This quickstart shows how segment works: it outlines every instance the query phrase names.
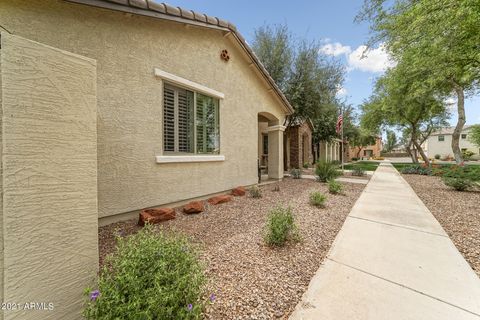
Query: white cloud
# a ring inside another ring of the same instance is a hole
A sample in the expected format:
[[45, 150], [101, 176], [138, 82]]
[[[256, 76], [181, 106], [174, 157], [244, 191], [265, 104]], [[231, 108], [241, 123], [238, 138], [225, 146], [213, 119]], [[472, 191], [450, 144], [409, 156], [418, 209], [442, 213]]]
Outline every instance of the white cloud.
[[347, 62], [347, 70], [351, 71], [353, 70], [357, 70], [374, 73], [384, 72], [388, 68], [396, 65], [387, 52], [383, 44], [380, 45], [376, 48], [367, 49], [367, 45], [361, 45], [353, 50], [350, 46], [342, 44], [338, 42], [330, 42], [330, 39], [327, 38], [322, 40], [323, 45], [319, 51], [327, 55], [336, 56], [344, 55]]
[[351, 53], [351, 47], [349, 46], [344, 46], [340, 43], [338, 42], [334, 42], [336, 43], [328, 43], [324, 45], [320, 48], [320, 52], [324, 53], [328, 55], [337, 56], [344, 54], [346, 55]]
[[361, 45], [353, 51], [348, 54], [347, 57], [348, 66], [350, 70], [356, 69], [361, 71], [370, 72], [376, 73], [383, 72], [388, 68], [394, 66], [395, 64], [389, 55], [386, 51], [384, 46], [382, 44], [377, 48], [367, 50], [367, 46]]

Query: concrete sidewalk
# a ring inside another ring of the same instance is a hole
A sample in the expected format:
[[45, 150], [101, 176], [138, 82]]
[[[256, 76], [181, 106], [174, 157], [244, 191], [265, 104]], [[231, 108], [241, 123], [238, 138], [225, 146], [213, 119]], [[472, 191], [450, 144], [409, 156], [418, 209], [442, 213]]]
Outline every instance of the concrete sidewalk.
[[350, 213], [336, 239], [325, 261], [315, 275], [301, 301], [289, 319], [382, 320], [388, 319], [437, 320], [453, 320], [470, 319], [480, 320], [480, 280], [463, 258], [437, 221], [398, 172], [389, 163], [383, 163], [378, 168]]

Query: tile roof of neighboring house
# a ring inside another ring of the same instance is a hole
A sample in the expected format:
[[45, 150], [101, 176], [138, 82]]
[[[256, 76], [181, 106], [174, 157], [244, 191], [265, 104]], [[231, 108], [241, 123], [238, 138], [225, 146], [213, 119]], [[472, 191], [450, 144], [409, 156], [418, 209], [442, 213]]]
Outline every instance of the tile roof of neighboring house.
[[241, 47], [245, 50], [266, 80], [271, 86], [287, 109], [289, 114], [293, 113], [293, 108], [287, 99], [253, 51], [246, 42], [242, 35], [238, 32], [235, 26], [227, 21], [190, 10], [172, 6], [152, 0], [65, 0], [65, 1], [109, 9], [157, 18], [167, 20], [222, 30], [227, 31], [232, 33], [238, 41]]
[[[453, 126], [451, 127], [445, 127], [433, 132], [431, 135], [431, 136], [444, 135], [452, 135], [454, 131], [455, 127]], [[469, 125], [465, 125], [462, 131], [462, 132], [469, 129], [471, 126]]]
[[[291, 123], [291, 127], [292, 126], [296, 126], [303, 125], [305, 122], [305, 120], [297, 118]], [[314, 128], [314, 125], [311, 119], [309, 117], [306, 121], [313, 132]], [[288, 120], [287, 120], [286, 124], [284, 125], [289, 126], [290, 124]]]

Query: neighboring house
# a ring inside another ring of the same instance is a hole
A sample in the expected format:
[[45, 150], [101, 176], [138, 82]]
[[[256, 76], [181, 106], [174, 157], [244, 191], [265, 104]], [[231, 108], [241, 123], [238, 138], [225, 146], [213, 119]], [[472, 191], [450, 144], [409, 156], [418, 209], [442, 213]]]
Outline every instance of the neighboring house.
[[310, 119], [305, 121], [299, 121], [295, 124], [291, 124], [285, 132], [284, 145], [285, 152], [284, 159], [284, 165], [286, 169], [301, 168], [306, 164], [312, 165], [313, 161], [312, 144], [313, 124]]
[[350, 147], [349, 154], [349, 158], [350, 162], [353, 158], [364, 159], [368, 159], [372, 158], [379, 157], [381, 156], [381, 152], [383, 148], [382, 138], [377, 136], [375, 144], [367, 146], [361, 147]]
[[[455, 127], [446, 127], [432, 133], [427, 140], [424, 145], [425, 151], [429, 158], [433, 158], [437, 155], [440, 155], [440, 159], [444, 159], [453, 157], [453, 151], [451, 145], [452, 141], [452, 137]], [[470, 142], [469, 138], [469, 134], [471, 126], [465, 125], [460, 135], [459, 146], [462, 151], [469, 150], [478, 156], [480, 153], [480, 147]]]
[[[98, 266], [97, 227], [122, 219], [136, 217], [139, 209], [157, 206], [173, 206], [190, 199], [227, 191], [237, 186], [258, 183], [258, 156], [267, 156], [269, 179], [283, 178], [285, 118], [294, 110], [234, 26], [223, 20], [195, 12], [145, 0], [97, 0], [41, 1], [15, 0], [0, 2], [0, 22], [3, 30], [1, 36], [2, 141], [3, 152], [1, 167], [3, 204], [1, 236], [2, 251], [0, 289], [3, 301], [53, 301], [56, 309], [47, 316], [56, 319], [78, 319], [80, 315], [83, 288], [88, 285]], [[34, 312], [24, 312], [17, 318], [30, 319], [47, 317]], [[266, 147], [262, 140], [263, 134], [269, 138]]]

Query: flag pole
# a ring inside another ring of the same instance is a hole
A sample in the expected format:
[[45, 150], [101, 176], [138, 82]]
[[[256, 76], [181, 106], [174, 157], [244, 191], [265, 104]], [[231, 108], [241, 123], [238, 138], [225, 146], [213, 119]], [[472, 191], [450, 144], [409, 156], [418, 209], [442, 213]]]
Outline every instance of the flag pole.
[[342, 105], [341, 110], [342, 121], [341, 124], [341, 157], [342, 173], [344, 173], [344, 119], [344, 109]]

